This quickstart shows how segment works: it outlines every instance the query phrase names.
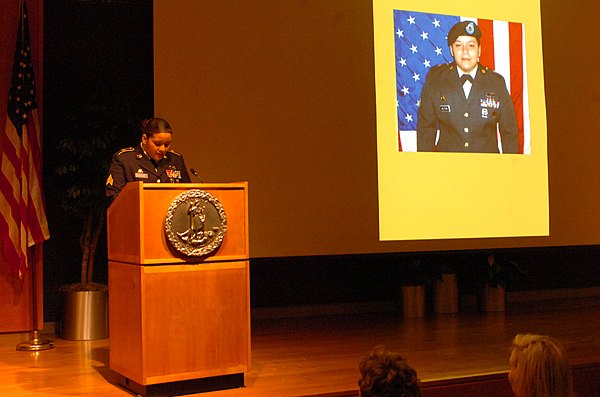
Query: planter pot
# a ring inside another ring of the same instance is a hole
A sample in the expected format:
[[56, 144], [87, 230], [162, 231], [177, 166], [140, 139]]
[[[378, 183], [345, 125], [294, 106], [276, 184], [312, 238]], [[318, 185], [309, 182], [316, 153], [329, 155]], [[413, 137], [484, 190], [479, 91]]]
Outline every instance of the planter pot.
[[504, 312], [506, 309], [506, 292], [505, 288], [500, 286], [496, 287], [491, 287], [486, 285], [482, 293], [481, 300], [481, 309], [486, 312]]
[[103, 339], [108, 337], [108, 289], [101, 290], [81, 291], [62, 291], [63, 297], [63, 312], [61, 320], [59, 324], [59, 335], [62, 339], [71, 340], [90, 340]]
[[457, 278], [456, 274], [442, 274], [442, 281], [437, 280], [435, 283], [434, 298], [434, 307], [435, 313], [457, 313], [459, 305], [458, 302], [458, 295]]
[[416, 286], [402, 286], [402, 297], [403, 317], [408, 318], [416, 318], [425, 316], [425, 287], [421, 285]]

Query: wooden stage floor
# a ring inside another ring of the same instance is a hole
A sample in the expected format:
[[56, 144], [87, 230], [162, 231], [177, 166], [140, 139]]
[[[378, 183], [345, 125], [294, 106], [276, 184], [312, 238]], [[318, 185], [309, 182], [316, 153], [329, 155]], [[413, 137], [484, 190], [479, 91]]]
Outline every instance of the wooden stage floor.
[[[465, 313], [431, 316], [418, 319], [402, 319], [395, 313], [388, 313], [271, 320], [255, 320], [252, 324], [252, 368], [246, 376], [246, 387], [198, 394], [207, 397], [303, 396], [325, 394], [347, 395], [357, 389], [358, 361], [375, 346], [382, 344], [405, 355], [424, 381], [506, 372], [508, 368], [508, 354], [511, 341], [515, 334], [528, 332], [554, 335], [565, 344], [573, 364], [600, 363], [600, 297], [510, 305], [506, 313]], [[108, 367], [109, 347], [108, 340], [82, 342], [64, 341], [53, 335], [44, 335], [54, 340], [56, 348], [36, 353], [16, 351], [16, 343], [24, 341], [23, 335], [7, 334], [0, 336], [0, 397], [42, 396], [83, 396], [124, 397], [132, 395], [114, 384], [117, 377]]]

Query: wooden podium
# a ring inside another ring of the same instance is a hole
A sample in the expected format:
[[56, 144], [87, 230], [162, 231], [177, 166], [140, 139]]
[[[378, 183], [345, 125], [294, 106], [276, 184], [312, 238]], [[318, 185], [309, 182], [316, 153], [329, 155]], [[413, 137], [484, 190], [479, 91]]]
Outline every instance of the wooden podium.
[[[248, 204], [247, 183], [209, 184], [168, 184], [128, 183], [108, 209], [109, 307], [110, 368], [123, 377], [119, 381], [123, 386], [140, 395], [147, 396], [186, 394], [232, 387], [241, 387], [250, 362], [250, 302], [249, 293]], [[191, 189], [199, 189], [216, 197], [226, 212], [227, 230], [220, 246], [206, 257], [192, 257], [184, 255], [171, 247], [165, 232], [165, 216], [173, 200]]]

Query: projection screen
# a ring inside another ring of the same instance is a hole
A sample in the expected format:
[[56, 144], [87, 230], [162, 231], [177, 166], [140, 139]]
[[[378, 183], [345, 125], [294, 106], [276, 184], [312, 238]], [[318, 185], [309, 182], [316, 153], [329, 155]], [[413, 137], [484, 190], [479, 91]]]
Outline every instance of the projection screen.
[[[540, 20], [540, 3], [509, 0], [499, 5], [441, 5], [435, 1], [396, 1], [340, 0], [311, 1], [269, 0], [230, 1], [154, 0], [155, 114], [168, 120], [174, 128], [174, 149], [184, 154], [188, 167], [194, 167], [206, 182], [249, 181], [250, 256], [269, 257], [454, 250], [592, 244], [600, 243], [600, 229], [591, 215], [600, 211], [598, 171], [594, 147], [600, 147], [600, 134], [585, 133], [586, 139], [574, 139], [580, 131], [594, 131], [594, 123], [587, 115], [599, 101], [590, 87], [598, 86], [598, 78], [592, 74], [583, 79], [581, 65], [592, 61], [583, 41], [566, 40], [573, 24], [584, 34], [595, 34], [592, 21], [561, 4], [544, 4]], [[393, 42], [393, 9], [521, 23], [524, 31], [526, 84], [530, 134], [529, 154], [425, 153], [398, 150], [395, 68]], [[578, 66], [564, 61], [563, 44], [579, 57]], [[552, 29], [544, 29], [544, 55], [542, 61], [542, 27], [545, 19]], [[600, 11], [597, 4], [587, 0], [590, 10]]]

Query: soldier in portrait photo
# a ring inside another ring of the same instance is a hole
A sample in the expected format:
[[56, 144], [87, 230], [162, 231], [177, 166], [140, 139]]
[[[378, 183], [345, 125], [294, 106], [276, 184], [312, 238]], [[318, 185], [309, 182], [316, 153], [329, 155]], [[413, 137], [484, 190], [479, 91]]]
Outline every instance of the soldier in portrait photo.
[[517, 122], [514, 106], [503, 76], [479, 63], [482, 47], [480, 41], [482, 33], [477, 24], [472, 21], [457, 22], [450, 30], [447, 39], [454, 62], [434, 66], [427, 75], [421, 94], [417, 123], [417, 151], [430, 152], [518, 153], [519, 137]]

